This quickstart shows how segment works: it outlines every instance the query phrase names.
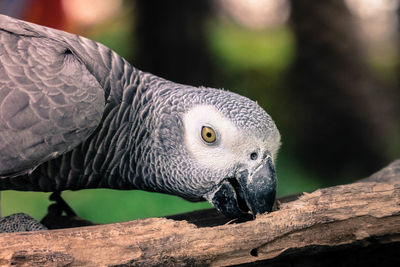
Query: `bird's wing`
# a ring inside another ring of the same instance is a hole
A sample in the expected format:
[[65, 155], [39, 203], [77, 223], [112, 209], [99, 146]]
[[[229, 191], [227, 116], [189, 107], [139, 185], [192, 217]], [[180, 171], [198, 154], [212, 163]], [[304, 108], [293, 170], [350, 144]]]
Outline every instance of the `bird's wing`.
[[67, 43], [44, 35], [25, 34], [26, 30], [17, 25], [18, 21], [4, 16], [0, 16], [0, 177], [14, 176], [29, 172], [42, 163], [70, 150], [89, 137], [99, 124], [103, 113], [105, 101], [103, 88], [85, 65], [81, 58], [74, 53]]

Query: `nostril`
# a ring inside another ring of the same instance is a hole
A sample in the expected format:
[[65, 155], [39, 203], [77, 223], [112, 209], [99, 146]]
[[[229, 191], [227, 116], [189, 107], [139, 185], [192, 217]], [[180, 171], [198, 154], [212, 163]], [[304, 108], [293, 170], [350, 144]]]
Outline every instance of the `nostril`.
[[256, 152], [252, 152], [250, 155], [250, 159], [252, 160], [256, 160], [258, 157], [258, 153]]

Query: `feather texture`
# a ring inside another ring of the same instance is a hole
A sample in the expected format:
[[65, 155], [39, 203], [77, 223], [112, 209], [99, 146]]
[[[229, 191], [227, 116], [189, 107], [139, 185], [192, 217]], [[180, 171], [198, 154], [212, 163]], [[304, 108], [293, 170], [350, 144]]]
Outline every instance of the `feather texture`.
[[72, 53], [69, 47], [61, 42], [39, 36], [32, 36], [13, 33], [10, 29], [4, 26], [3, 17], [0, 21], [1, 28], [0, 33], [0, 140], [0, 176], [14, 176], [29, 172], [40, 164], [62, 154], [76, 146], [88, 137], [98, 125], [103, 114], [105, 100], [103, 88], [78, 57]]
[[[139, 71], [107, 47], [85, 38], [0, 15], [0, 190], [14, 189], [19, 190], [48, 191], [76, 190], [88, 188], [140, 189], [178, 195], [190, 200], [201, 200], [228, 179], [234, 177], [240, 168], [248, 168], [251, 174], [265, 163], [267, 158], [276, 154], [280, 143], [280, 135], [272, 119], [255, 101], [227, 91], [202, 87], [198, 88], [174, 83], [150, 74]], [[207, 124], [210, 118], [222, 118], [212, 121], [218, 133], [218, 127], [224, 127], [219, 132], [224, 133], [231, 132], [236, 134], [220, 143], [227, 146], [218, 148], [220, 157], [215, 157], [216, 147], [206, 145], [200, 141], [197, 148], [193, 150], [187, 141], [201, 138], [197, 134], [202, 125], [185, 121], [185, 116], [191, 111], [197, 114], [192, 118], [199, 118]], [[249, 155], [255, 151], [261, 155], [257, 160], [251, 160]], [[221, 158], [225, 160], [222, 164], [212, 164]], [[213, 108], [196, 109], [196, 105]], [[234, 189], [230, 185], [231, 194], [235, 196]], [[204, 150], [196, 155], [193, 151]], [[185, 138], [187, 134], [192, 134], [191, 138]], [[231, 157], [224, 157], [230, 153]]]

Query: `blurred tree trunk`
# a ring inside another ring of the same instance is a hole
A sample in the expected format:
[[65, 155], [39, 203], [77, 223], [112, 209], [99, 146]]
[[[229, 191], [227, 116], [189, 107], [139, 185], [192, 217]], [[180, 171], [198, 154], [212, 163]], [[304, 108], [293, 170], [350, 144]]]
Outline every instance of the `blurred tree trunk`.
[[290, 88], [296, 111], [295, 124], [296, 142], [298, 156], [307, 163], [308, 167], [319, 171], [327, 178], [345, 173], [349, 173], [355, 177], [365, 175], [381, 167], [387, 160], [387, 154], [389, 134], [393, 129], [396, 116], [393, 107], [399, 104], [390, 92], [383, 86], [379, 86], [368, 68], [362, 45], [359, 39], [357, 27], [352, 16], [343, 0], [327, 0], [323, 1], [307, 0], [291, 0], [292, 11], [291, 20], [291, 26], [294, 32], [296, 44], [296, 57], [290, 73]]
[[167, 1], [147, 0], [136, 0], [136, 38], [137, 52], [133, 61], [134, 65], [140, 69], [160, 76], [176, 82], [194, 85], [210, 85], [213, 80], [212, 73], [212, 65], [208, 51], [208, 45], [205, 25], [208, 17], [212, 11], [211, 2], [208, 0], [201, 1], [193, 0], [171, 0]]

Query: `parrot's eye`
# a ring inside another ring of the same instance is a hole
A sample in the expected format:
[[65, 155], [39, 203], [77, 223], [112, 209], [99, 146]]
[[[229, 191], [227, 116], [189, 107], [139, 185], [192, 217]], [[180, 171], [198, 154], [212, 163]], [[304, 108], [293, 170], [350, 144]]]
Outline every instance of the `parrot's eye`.
[[203, 140], [208, 143], [214, 143], [216, 140], [216, 134], [214, 130], [211, 127], [207, 126], [203, 126], [201, 131], [201, 135]]

